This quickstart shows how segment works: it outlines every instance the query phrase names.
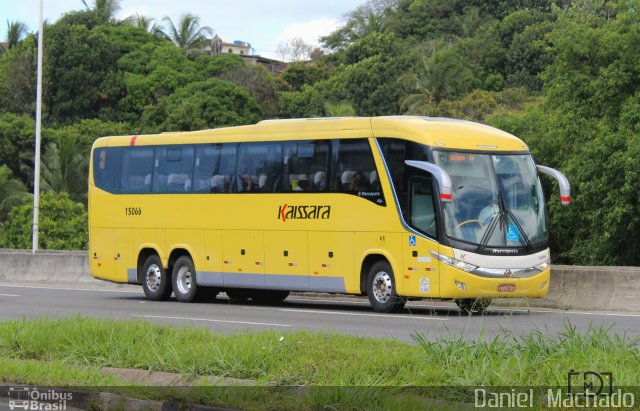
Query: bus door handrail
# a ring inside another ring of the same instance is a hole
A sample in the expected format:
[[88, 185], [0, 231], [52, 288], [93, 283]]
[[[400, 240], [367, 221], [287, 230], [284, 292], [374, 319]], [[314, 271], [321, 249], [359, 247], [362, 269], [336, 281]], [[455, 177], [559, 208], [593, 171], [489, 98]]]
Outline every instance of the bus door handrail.
[[433, 175], [437, 180], [440, 193], [440, 200], [444, 202], [452, 202], [452, 184], [450, 175], [441, 167], [435, 164], [423, 161], [409, 160], [404, 160], [406, 165], [423, 170]]
[[560, 192], [560, 197], [562, 205], [569, 205], [571, 201], [571, 189], [570, 184], [566, 176], [561, 172], [555, 169], [548, 167], [540, 165], [536, 165], [537, 169], [539, 172], [550, 176], [554, 178], [558, 181]]

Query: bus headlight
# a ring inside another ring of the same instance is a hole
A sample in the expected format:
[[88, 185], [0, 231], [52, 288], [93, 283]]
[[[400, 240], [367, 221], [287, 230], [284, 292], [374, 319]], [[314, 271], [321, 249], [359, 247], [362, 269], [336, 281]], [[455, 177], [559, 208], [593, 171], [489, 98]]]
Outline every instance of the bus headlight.
[[534, 266], [535, 268], [541, 272], [545, 271], [548, 267], [549, 269], [550, 264], [549, 259], [541, 264]]
[[433, 251], [431, 253], [433, 257], [446, 264], [453, 267], [457, 268], [466, 272], [471, 272], [479, 267], [453, 258], [442, 255]]

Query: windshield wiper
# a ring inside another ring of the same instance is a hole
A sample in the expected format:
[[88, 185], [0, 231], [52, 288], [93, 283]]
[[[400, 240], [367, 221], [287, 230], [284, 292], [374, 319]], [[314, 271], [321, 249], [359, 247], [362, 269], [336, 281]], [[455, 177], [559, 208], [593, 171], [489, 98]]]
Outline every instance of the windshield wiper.
[[[523, 239], [526, 247], [531, 247], [531, 243], [524, 230], [511, 210], [506, 205], [504, 198], [500, 189], [498, 188], [499, 215], [493, 219], [483, 236], [481, 240], [479, 249], [483, 249], [486, 248], [488, 243], [499, 222], [506, 236], [507, 232], [507, 228], [509, 224], [509, 220], [512, 220]], [[506, 237], [505, 242], [506, 244]]]

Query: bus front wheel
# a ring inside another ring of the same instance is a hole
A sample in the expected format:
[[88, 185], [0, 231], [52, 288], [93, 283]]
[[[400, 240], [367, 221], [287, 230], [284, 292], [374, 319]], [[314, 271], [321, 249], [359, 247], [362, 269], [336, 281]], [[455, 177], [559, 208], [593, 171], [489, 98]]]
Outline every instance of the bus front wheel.
[[145, 295], [150, 300], [155, 301], [168, 300], [172, 292], [172, 288], [170, 279], [166, 272], [158, 255], [154, 254], [146, 258], [142, 271], [142, 284]]
[[405, 303], [404, 298], [398, 296], [396, 292], [395, 281], [393, 271], [390, 265], [387, 261], [379, 261], [372, 265], [367, 278], [367, 296], [374, 311], [387, 313], [400, 311], [403, 307]]
[[187, 256], [180, 256], [174, 264], [172, 272], [172, 283], [175, 296], [178, 301], [183, 302], [194, 302], [202, 291], [202, 287], [198, 287], [196, 280], [196, 272], [194, 264], [191, 258]]

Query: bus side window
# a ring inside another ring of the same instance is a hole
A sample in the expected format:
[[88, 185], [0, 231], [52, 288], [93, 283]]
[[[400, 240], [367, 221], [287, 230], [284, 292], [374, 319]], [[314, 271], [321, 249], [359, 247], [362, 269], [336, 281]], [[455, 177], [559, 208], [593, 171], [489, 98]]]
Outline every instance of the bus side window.
[[284, 163], [287, 177], [287, 191], [317, 192], [327, 190], [327, 181], [330, 145], [328, 140], [317, 140], [315, 141], [301, 141], [292, 143], [287, 145], [287, 152]]
[[227, 193], [236, 191], [236, 162], [238, 145], [233, 143], [223, 144], [217, 145], [218, 149], [216, 153], [218, 159], [211, 177], [211, 187], [210, 191], [213, 193]]
[[129, 147], [124, 150], [122, 162], [121, 193], [147, 193], [151, 191], [151, 183], [154, 161], [154, 153], [153, 147]]
[[239, 192], [272, 192], [281, 174], [281, 155], [280, 144], [276, 143], [268, 143], [244, 143], [239, 146], [237, 187]]
[[111, 193], [116, 193], [120, 191], [119, 183], [122, 166], [122, 149], [119, 147], [114, 147], [112, 148], [99, 148], [94, 151], [93, 168], [94, 184], [101, 189]]
[[339, 144], [336, 168], [337, 190], [365, 198], [379, 205], [385, 205], [384, 197], [380, 187], [378, 174], [368, 138], [356, 139], [339, 140]]
[[[211, 144], [201, 144], [196, 145], [195, 162], [193, 185], [194, 192], [206, 193], [213, 192], [214, 172], [217, 168], [220, 155], [220, 146]], [[219, 188], [224, 186], [220, 184], [220, 177], [215, 181], [217, 181]]]
[[190, 145], [181, 145], [179, 146], [164, 146], [156, 147], [155, 160], [155, 168], [153, 186], [153, 192], [164, 193], [182, 193], [191, 191], [193, 175], [194, 147]]

